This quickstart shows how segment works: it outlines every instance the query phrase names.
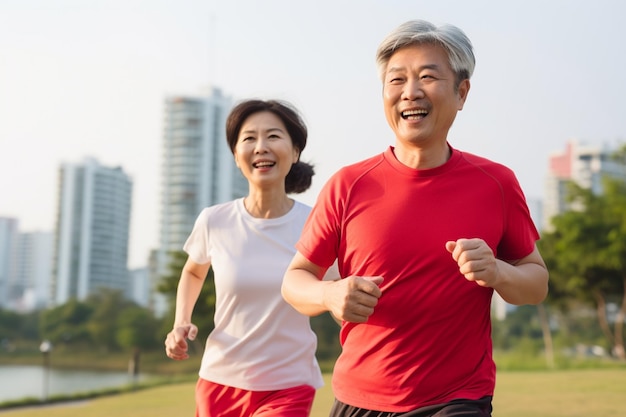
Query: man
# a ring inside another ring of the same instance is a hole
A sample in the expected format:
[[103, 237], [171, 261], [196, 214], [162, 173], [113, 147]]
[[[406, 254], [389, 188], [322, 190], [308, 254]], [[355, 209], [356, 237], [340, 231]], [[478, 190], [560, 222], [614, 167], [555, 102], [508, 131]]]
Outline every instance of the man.
[[[426, 21], [409, 21], [399, 26], [378, 46], [377, 62], [383, 85], [383, 98], [386, 118], [397, 139], [384, 153], [339, 170], [325, 185], [296, 245], [298, 250], [283, 279], [282, 296], [301, 313], [311, 316], [327, 311], [343, 322], [340, 339], [343, 349], [333, 371], [333, 388], [336, 399], [330, 416], [490, 416], [496, 369], [492, 357], [490, 306], [494, 289], [510, 304], [539, 304], [547, 295], [548, 272], [535, 244], [539, 237], [515, 174], [505, 166], [453, 148], [448, 141], [448, 131], [467, 98], [475, 62], [471, 42], [461, 30], [451, 25], [437, 27]], [[336, 259], [343, 280], [321, 281], [322, 275]]]

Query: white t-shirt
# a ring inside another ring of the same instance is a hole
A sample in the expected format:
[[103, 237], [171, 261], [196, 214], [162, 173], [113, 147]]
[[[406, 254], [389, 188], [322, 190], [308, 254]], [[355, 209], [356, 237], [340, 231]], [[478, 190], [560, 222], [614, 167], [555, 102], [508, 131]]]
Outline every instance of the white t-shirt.
[[324, 384], [315, 355], [317, 341], [315, 333], [310, 328], [309, 318], [299, 313], [283, 300], [281, 293], [281, 286], [284, 273], [296, 251], [295, 246], [311, 208], [297, 201], [287, 214], [279, 218], [265, 219], [254, 218], [244, 209], [243, 198], [206, 208], [199, 214], [192, 231], [183, 248], [194, 262], [202, 264], [211, 262], [214, 272], [216, 296], [215, 328], [208, 336], [199, 374], [201, 378], [220, 384], [253, 391], [279, 390], [305, 384], [318, 388]]

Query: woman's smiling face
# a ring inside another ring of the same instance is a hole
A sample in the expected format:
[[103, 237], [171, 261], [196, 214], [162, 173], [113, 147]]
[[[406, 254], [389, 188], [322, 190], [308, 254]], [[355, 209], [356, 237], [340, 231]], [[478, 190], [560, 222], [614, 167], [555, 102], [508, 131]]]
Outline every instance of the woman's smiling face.
[[268, 110], [249, 115], [242, 124], [234, 151], [235, 162], [251, 185], [263, 188], [278, 185], [284, 187], [284, 181], [293, 164], [298, 161], [299, 153], [298, 149], [293, 146], [292, 140], [284, 124], [280, 118]]

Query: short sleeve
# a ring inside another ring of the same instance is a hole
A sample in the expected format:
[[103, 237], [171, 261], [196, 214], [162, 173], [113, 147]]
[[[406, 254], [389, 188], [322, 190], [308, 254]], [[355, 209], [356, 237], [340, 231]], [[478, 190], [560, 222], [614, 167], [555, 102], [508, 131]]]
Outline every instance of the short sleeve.
[[197, 218], [191, 233], [183, 246], [183, 250], [188, 254], [191, 260], [199, 264], [205, 264], [211, 261], [210, 254], [209, 228], [210, 218], [210, 208], [204, 208]]

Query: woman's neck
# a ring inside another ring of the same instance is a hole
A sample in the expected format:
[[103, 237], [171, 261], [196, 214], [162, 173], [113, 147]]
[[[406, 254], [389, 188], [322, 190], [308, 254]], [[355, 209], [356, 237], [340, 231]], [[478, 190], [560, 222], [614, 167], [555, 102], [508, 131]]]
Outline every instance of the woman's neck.
[[294, 205], [294, 200], [289, 198], [285, 193], [274, 194], [262, 193], [251, 193], [242, 200], [245, 208], [250, 215], [256, 218], [263, 218], [265, 219], [281, 217], [288, 213]]

